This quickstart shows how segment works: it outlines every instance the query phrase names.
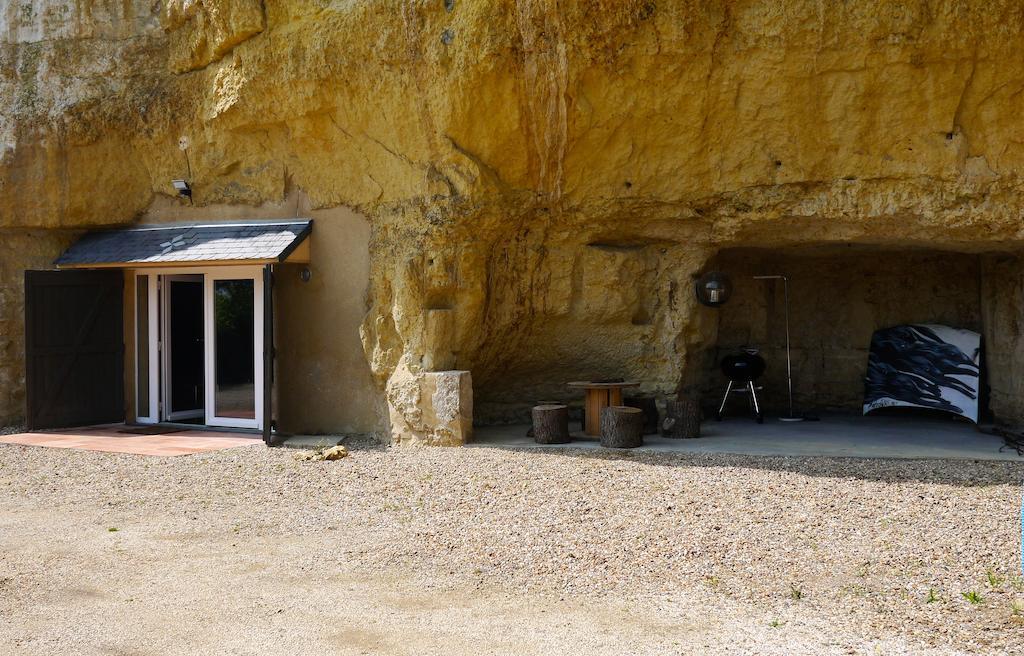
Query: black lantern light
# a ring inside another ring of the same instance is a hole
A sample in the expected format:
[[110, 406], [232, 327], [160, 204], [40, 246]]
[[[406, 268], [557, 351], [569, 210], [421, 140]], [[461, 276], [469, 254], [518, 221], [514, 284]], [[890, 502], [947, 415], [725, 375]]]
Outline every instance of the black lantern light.
[[695, 281], [695, 290], [698, 301], [705, 306], [714, 307], [719, 307], [728, 301], [732, 292], [732, 284], [728, 276], [723, 273], [713, 271], [702, 275]]

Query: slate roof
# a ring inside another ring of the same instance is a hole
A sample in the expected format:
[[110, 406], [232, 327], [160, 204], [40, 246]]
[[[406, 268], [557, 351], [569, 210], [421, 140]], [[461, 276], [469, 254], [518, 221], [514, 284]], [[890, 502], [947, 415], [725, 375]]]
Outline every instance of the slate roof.
[[124, 264], [197, 264], [210, 261], [282, 261], [312, 230], [312, 219], [268, 222], [196, 224], [173, 224], [91, 232], [67, 249], [54, 263], [59, 267], [81, 267]]

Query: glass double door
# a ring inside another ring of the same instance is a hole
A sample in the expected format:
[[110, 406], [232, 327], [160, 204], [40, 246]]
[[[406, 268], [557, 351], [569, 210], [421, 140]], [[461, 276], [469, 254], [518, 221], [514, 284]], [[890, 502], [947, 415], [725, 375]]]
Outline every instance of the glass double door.
[[[231, 268], [200, 273], [169, 272], [161, 274], [138, 274], [136, 278], [137, 358], [137, 415], [140, 422], [168, 421], [243, 428], [262, 428], [263, 353], [262, 334], [263, 315], [262, 277], [259, 268]], [[150, 300], [149, 294], [155, 294], [155, 303]]]

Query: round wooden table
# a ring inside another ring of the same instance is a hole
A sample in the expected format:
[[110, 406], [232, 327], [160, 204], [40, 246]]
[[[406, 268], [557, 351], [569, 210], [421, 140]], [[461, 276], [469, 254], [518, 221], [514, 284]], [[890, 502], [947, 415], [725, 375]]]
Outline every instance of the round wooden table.
[[601, 415], [604, 408], [610, 406], [619, 406], [623, 405], [622, 388], [637, 387], [641, 383], [624, 381], [620, 382], [601, 382], [575, 381], [567, 384], [571, 387], [585, 389], [585, 434], [589, 436], [601, 436]]

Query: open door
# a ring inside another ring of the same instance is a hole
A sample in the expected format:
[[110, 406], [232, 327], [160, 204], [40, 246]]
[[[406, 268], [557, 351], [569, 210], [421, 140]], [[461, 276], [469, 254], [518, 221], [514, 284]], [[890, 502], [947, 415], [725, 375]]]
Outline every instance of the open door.
[[163, 397], [164, 418], [169, 421], [203, 420], [205, 415], [205, 344], [204, 309], [204, 277], [200, 275], [171, 275], [163, 277], [162, 293], [163, 309], [162, 371], [164, 376]]
[[25, 307], [27, 422], [29, 430], [70, 427], [124, 421], [123, 273], [119, 271], [68, 270], [64, 271], [25, 271]]

